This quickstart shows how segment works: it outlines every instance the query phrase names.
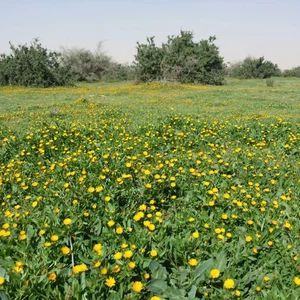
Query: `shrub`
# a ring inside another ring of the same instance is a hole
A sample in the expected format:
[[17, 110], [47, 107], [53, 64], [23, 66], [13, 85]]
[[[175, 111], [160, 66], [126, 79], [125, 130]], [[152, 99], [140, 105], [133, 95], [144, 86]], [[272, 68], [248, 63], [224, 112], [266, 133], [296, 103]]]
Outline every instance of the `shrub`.
[[289, 70], [284, 70], [283, 75], [285, 77], [300, 77], [300, 66], [293, 68]]
[[276, 76], [280, 75], [280, 71], [277, 65], [265, 60], [264, 57], [257, 58], [247, 57], [242, 62], [238, 62], [232, 65], [228, 68], [227, 73], [229, 76], [243, 79], [260, 78], [264, 79], [265, 78], [269, 78], [272, 76]]
[[137, 43], [137, 53], [135, 57], [136, 73], [137, 81], [146, 82], [158, 80], [162, 79], [161, 69], [161, 65], [163, 57], [162, 49], [156, 46], [154, 41], [154, 37], [149, 37], [151, 38], [147, 38], [147, 44], [143, 44]]
[[218, 49], [214, 43], [216, 37], [211, 37], [207, 40], [202, 40], [198, 43], [193, 41], [193, 32], [181, 31], [180, 36], [169, 36], [167, 43], [163, 43], [162, 47], [157, 47], [154, 42], [154, 36], [147, 39], [148, 44], [137, 44], [137, 51], [136, 60], [137, 80], [144, 82], [156, 80], [177, 81], [184, 83], [222, 84], [224, 79], [225, 69], [222, 56], [220, 57]]
[[56, 52], [52, 52], [42, 46], [38, 39], [34, 39], [30, 46], [25, 45], [13, 46], [10, 42], [10, 47], [11, 53], [7, 55], [3, 53], [0, 57], [0, 85], [10, 85], [33, 86], [44, 87], [68, 85], [71, 81], [71, 77], [66, 68], [60, 66], [59, 61], [60, 54]]
[[266, 80], [266, 85], [269, 87], [273, 87], [275, 82], [273, 79], [269, 78], [267, 79]]

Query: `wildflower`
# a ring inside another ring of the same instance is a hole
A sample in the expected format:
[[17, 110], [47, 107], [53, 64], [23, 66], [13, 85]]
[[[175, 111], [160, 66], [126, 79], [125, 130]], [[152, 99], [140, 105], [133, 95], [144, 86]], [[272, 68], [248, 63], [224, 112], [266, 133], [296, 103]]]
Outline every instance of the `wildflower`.
[[134, 292], [139, 292], [144, 288], [142, 282], [138, 281], [135, 281], [132, 286], [132, 290], [136, 291]]
[[152, 257], [156, 257], [158, 254], [158, 252], [157, 251], [153, 249], [154, 250], [151, 250], [150, 254]]
[[135, 262], [129, 262], [128, 265], [129, 268], [131, 269], [135, 268], [136, 264]]
[[123, 254], [121, 252], [117, 252], [114, 256], [115, 261], [116, 260], [120, 260], [122, 258]]
[[125, 258], [131, 258], [133, 256], [133, 252], [131, 250], [127, 250], [126, 252], [125, 250], [124, 257]]
[[153, 296], [153, 298], [152, 296], [150, 300], [160, 300], [162, 299], [158, 296]]
[[57, 281], [56, 280], [57, 275], [54, 273], [50, 273], [48, 276], [49, 280], [53, 281]]
[[233, 289], [235, 285], [235, 283], [233, 279], [226, 279], [224, 283], [224, 288], [229, 289]]
[[63, 222], [63, 224], [67, 226], [68, 225], [73, 221], [69, 218], [66, 218]]
[[122, 234], [124, 230], [123, 229], [122, 227], [117, 227], [116, 229], [116, 233], [120, 235]]
[[295, 284], [295, 285], [300, 286], [300, 277], [294, 277], [294, 280], [293, 280]]
[[83, 272], [85, 272], [87, 270], [87, 266], [85, 264], [81, 264], [79, 265], [75, 265], [73, 268], [73, 272], [76, 274]]
[[101, 255], [102, 253], [102, 245], [100, 244], [95, 244], [93, 247], [94, 251], [95, 249], [96, 254]]
[[199, 232], [197, 231], [193, 233], [192, 234], [193, 238], [196, 238], [194, 239], [199, 238]]
[[114, 287], [116, 283], [115, 279], [112, 277], [110, 277], [106, 279], [105, 284], [107, 286], [110, 288]]
[[107, 222], [107, 224], [110, 228], [111, 227], [116, 223], [112, 220], [111, 220]]
[[220, 275], [220, 271], [217, 269], [212, 269], [210, 272], [210, 276], [214, 279], [218, 278]]
[[252, 241], [252, 237], [250, 236], [246, 236], [245, 241], [248, 243]]
[[189, 261], [189, 265], [192, 266], [197, 266], [198, 265], [198, 261], [195, 259], [190, 259]]
[[235, 291], [235, 296], [240, 297], [241, 296], [241, 292], [238, 290]]
[[65, 246], [64, 245], [61, 249], [62, 253], [65, 255], [69, 254], [71, 250], [70, 249], [69, 247]]
[[0, 277], [0, 285], [3, 285], [5, 281], [5, 278], [4, 277]]
[[52, 235], [50, 239], [53, 243], [54, 242], [58, 241], [59, 237], [58, 235]]

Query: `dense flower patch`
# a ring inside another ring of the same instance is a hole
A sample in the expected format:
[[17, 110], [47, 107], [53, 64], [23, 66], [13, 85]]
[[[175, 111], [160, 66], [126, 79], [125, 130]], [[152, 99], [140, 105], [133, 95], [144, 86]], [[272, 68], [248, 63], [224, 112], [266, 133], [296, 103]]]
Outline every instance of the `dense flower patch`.
[[[263, 298], [268, 295], [274, 299], [281, 297], [295, 297], [300, 294], [299, 243], [300, 191], [299, 150], [300, 145], [299, 124], [278, 119], [260, 118], [210, 120], [195, 116], [182, 115], [171, 112], [157, 123], [132, 124], [130, 117], [121, 110], [94, 105], [88, 108], [90, 119], [86, 122], [57, 118], [50, 121], [37, 120], [34, 126], [25, 134], [17, 135], [9, 130], [0, 130], [0, 195], [1, 199], [0, 232], [0, 297], [6, 295], [14, 299], [29, 298], [33, 295], [38, 299], [183, 299], [231, 299], [237, 297]], [[86, 109], [85, 104], [78, 101], [72, 109], [79, 111]]]

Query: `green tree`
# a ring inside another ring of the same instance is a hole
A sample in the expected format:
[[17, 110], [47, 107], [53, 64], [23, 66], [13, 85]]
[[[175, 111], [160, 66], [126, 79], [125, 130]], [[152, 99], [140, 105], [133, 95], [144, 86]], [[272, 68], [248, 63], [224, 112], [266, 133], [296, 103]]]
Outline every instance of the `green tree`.
[[159, 80], [162, 78], [161, 69], [161, 63], [163, 58], [163, 54], [162, 49], [156, 46], [154, 41], [154, 37], [149, 37], [151, 38], [147, 38], [147, 44], [143, 44], [137, 43], [137, 53], [135, 57], [136, 75], [138, 81], [145, 82]]
[[227, 74], [232, 77], [244, 79], [257, 78], [269, 78], [272, 76], [276, 76], [280, 75], [280, 71], [277, 65], [273, 63], [270, 61], [265, 60], [264, 57], [255, 58], [251, 57], [247, 57], [241, 62], [236, 63], [230, 66], [227, 71]]
[[60, 54], [56, 52], [52, 52], [42, 46], [38, 39], [34, 39], [30, 46], [24, 45], [15, 46], [10, 43], [10, 47], [11, 53], [7, 55], [3, 53], [0, 57], [0, 85], [11, 85], [32, 86], [45, 87], [66, 85], [71, 83], [71, 77], [67, 69], [62, 67], [59, 62], [60, 58]]
[[138, 44], [137, 49], [136, 61], [137, 75], [138, 80], [145, 82], [155, 80], [159, 80], [176, 81], [186, 83], [191, 82], [209, 84], [222, 84], [224, 79], [224, 69], [223, 58], [220, 57], [218, 49], [214, 43], [216, 37], [211, 37], [207, 40], [202, 40], [197, 43], [193, 41], [193, 33], [188, 31], [181, 31], [179, 36], [169, 36], [167, 42], [161, 45], [163, 47], [157, 47], [154, 42], [154, 37], [147, 39], [147, 44]]

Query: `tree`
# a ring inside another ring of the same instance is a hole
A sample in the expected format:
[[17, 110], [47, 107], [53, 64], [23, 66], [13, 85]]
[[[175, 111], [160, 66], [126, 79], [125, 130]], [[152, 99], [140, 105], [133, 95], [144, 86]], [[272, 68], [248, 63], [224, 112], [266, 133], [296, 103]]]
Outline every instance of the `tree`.
[[227, 71], [228, 75], [234, 77], [243, 79], [258, 78], [269, 78], [272, 76], [277, 76], [281, 73], [277, 65], [272, 63], [271, 61], [266, 61], [263, 57], [255, 58], [251, 57], [247, 57], [241, 62], [236, 63], [230, 66]]
[[13, 85], [32, 86], [45, 87], [66, 85], [71, 83], [71, 77], [67, 69], [60, 66], [59, 60], [60, 54], [56, 52], [52, 52], [42, 46], [38, 39], [34, 39], [30, 46], [24, 45], [15, 46], [10, 43], [10, 47], [11, 53], [7, 55], [3, 53], [0, 57], [0, 85]]
[[163, 54], [162, 49], [156, 46], [154, 41], [154, 37], [149, 37], [151, 38], [147, 38], [147, 44], [143, 44], [137, 43], [137, 53], [135, 57], [135, 61], [137, 80], [142, 82], [146, 82], [158, 80], [162, 79], [161, 68], [161, 63], [163, 58]]
[[202, 40], [196, 44], [193, 40], [193, 32], [181, 31], [180, 36], [170, 37], [169, 36], [167, 44], [163, 44], [164, 57], [162, 63], [162, 71], [164, 79], [169, 80], [173, 80], [185, 83], [191, 82], [209, 84], [219, 85], [223, 83], [225, 70], [223, 59], [219, 54], [218, 49], [214, 43], [216, 39], [214, 36], [209, 38], [208, 40]]

